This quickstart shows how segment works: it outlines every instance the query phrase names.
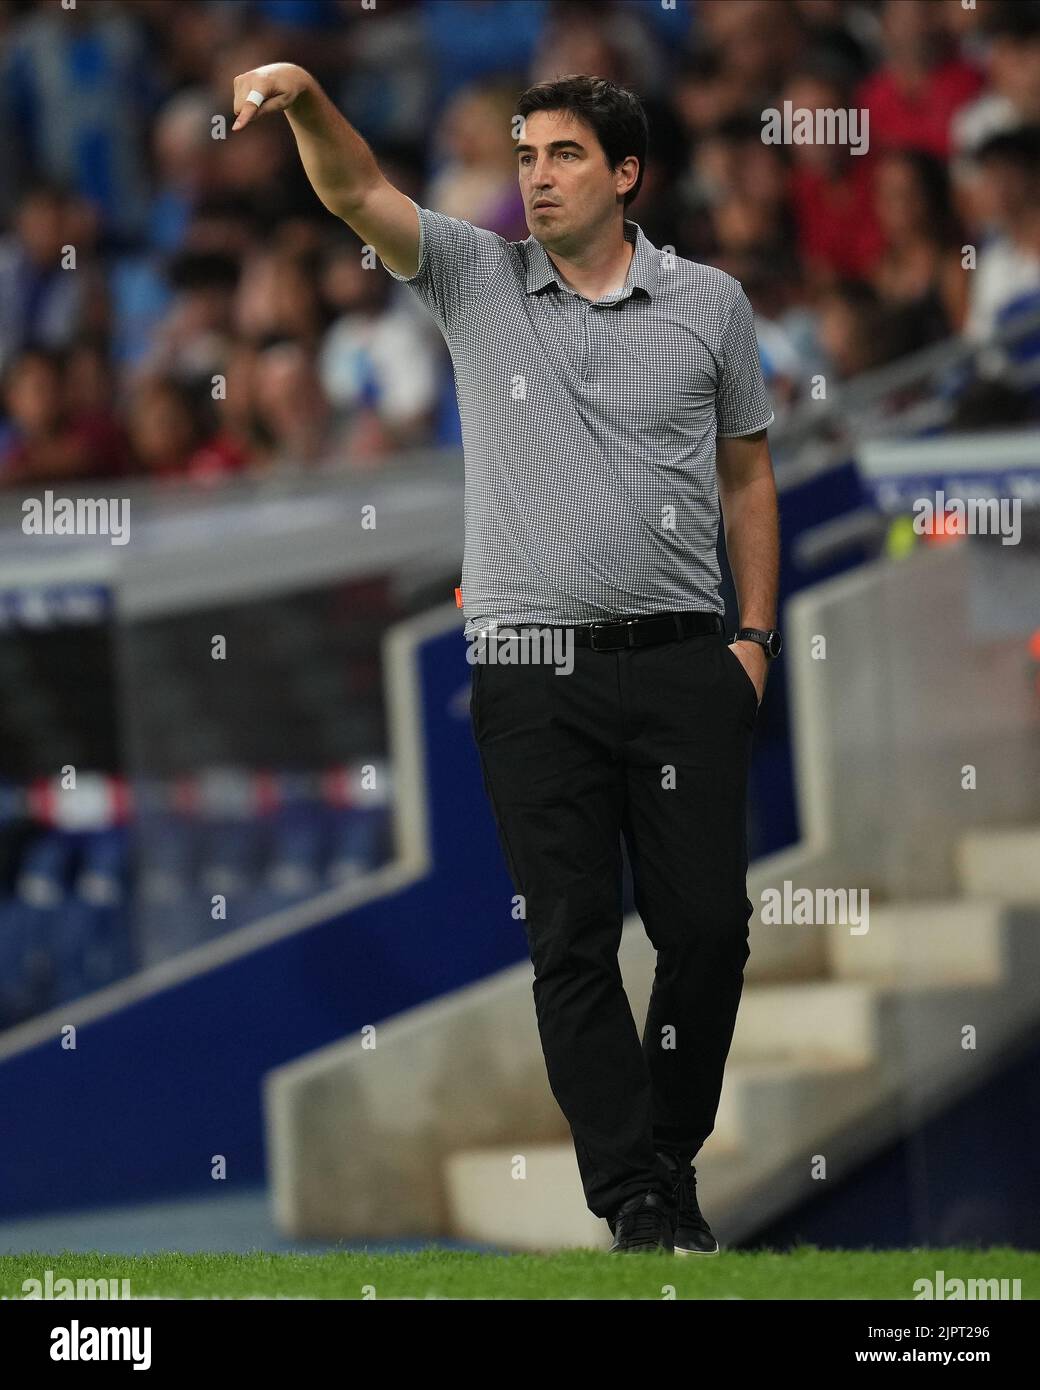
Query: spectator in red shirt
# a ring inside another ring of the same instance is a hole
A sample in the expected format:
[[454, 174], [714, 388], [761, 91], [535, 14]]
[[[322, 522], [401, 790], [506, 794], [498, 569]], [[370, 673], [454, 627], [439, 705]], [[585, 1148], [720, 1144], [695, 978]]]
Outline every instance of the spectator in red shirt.
[[159, 376], [145, 379], [139, 384], [130, 406], [130, 437], [138, 470], [160, 480], [185, 478], [197, 483], [206, 483], [241, 470], [248, 461], [238, 443], [228, 435], [210, 428], [190, 388], [172, 377]]
[[931, 0], [886, 0], [883, 11], [884, 66], [861, 83], [855, 103], [869, 111], [869, 137], [873, 150], [919, 148], [945, 159], [951, 152], [951, 120], [957, 110], [977, 95], [985, 80], [976, 68], [953, 54], [943, 20], [942, 7]]
[[32, 347], [22, 352], [9, 366], [4, 383], [3, 400], [7, 426], [0, 452], [0, 481], [29, 484], [71, 478], [109, 476], [120, 470], [109, 452], [109, 437], [100, 435], [85, 417], [71, 410], [66, 392], [64, 353], [55, 349]]
[[[829, 284], [843, 278], [868, 279], [884, 251], [885, 236], [874, 211], [871, 154], [853, 155], [847, 145], [804, 143], [789, 146], [792, 163], [789, 184], [791, 207], [797, 232], [798, 248], [810, 281]], [[781, 96], [797, 109], [837, 109], [845, 107], [847, 94], [839, 80], [806, 68], [786, 85]]]
[[64, 382], [66, 403], [71, 421], [90, 442], [94, 456], [103, 462], [104, 476], [115, 477], [123, 475], [130, 467], [129, 444], [124, 426], [112, 407], [117, 395], [117, 384], [103, 339], [89, 336], [75, 342], [68, 351]]

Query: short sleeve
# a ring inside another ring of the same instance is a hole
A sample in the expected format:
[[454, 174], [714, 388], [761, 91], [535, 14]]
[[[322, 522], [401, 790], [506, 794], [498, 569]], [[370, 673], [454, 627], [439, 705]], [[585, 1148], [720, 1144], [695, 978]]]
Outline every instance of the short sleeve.
[[716, 398], [717, 431], [718, 437], [737, 437], [754, 433], [768, 426], [774, 419], [763, 377], [752, 308], [746, 294], [738, 283], [736, 295], [722, 339], [721, 368]]
[[417, 210], [420, 234], [419, 263], [415, 275], [407, 277], [383, 265], [388, 274], [410, 287], [442, 328], [449, 328], [462, 312], [475, 302], [503, 259], [508, 243], [496, 233], [475, 226], [466, 221], [422, 207], [410, 199]]

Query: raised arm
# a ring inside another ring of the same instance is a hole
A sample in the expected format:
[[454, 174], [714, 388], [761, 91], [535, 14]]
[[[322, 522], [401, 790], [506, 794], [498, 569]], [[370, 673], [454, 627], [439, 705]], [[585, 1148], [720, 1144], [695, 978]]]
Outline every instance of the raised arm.
[[[414, 203], [384, 178], [368, 145], [333, 104], [314, 77], [304, 69], [292, 63], [272, 63], [234, 77], [234, 132], [271, 112], [284, 111], [296, 140], [303, 167], [320, 201], [331, 212], [349, 225], [390, 269], [409, 277], [417, 272], [419, 261], [419, 223]], [[247, 97], [252, 90], [266, 98], [259, 107]]]

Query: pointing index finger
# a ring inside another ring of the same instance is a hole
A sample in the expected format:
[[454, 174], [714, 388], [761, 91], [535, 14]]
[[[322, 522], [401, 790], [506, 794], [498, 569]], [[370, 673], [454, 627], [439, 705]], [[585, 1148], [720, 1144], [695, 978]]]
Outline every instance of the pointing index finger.
[[261, 105], [266, 99], [266, 95], [256, 87], [251, 87], [233, 126], [232, 130], [238, 129], [249, 123], [255, 116]]
[[247, 99], [244, 103], [232, 127], [233, 131], [242, 128], [252, 120], [259, 108], [257, 104]]

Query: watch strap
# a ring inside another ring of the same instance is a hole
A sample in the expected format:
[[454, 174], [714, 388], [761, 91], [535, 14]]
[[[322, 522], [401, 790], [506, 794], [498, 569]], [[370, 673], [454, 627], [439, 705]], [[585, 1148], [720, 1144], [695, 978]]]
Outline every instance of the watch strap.
[[782, 644], [781, 634], [776, 628], [767, 630], [748, 627], [742, 627], [737, 631], [734, 641], [747, 640], [755, 642], [763, 647], [767, 655], [771, 659], [779, 655]]

